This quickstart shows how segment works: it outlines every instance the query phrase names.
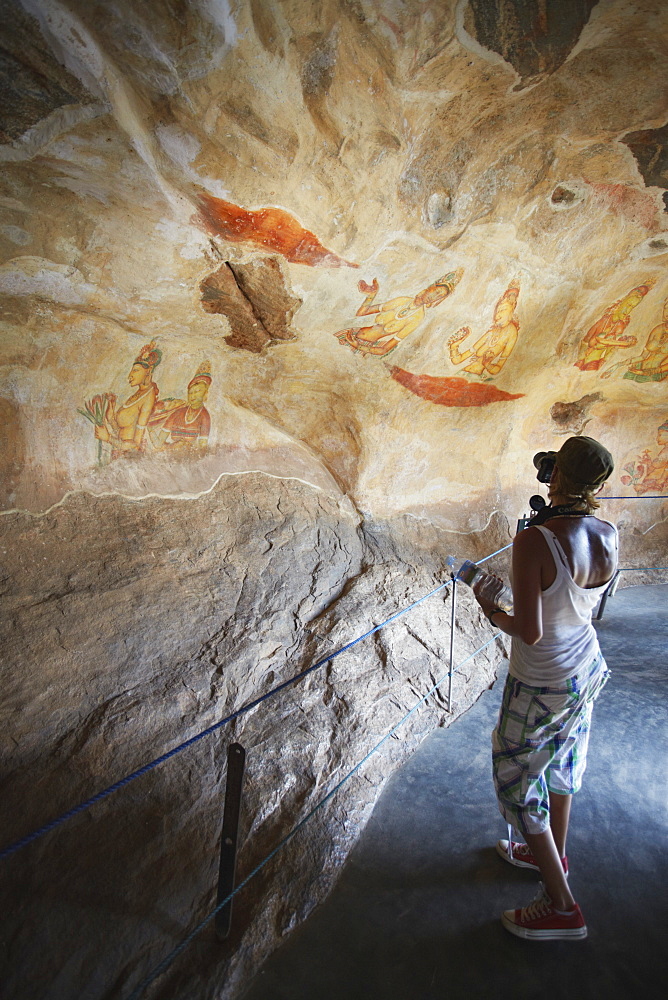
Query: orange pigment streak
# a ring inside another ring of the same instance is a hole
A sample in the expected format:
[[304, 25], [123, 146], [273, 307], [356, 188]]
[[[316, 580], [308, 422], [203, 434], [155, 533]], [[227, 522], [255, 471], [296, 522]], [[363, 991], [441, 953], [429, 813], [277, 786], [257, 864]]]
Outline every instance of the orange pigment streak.
[[499, 389], [488, 383], [470, 383], [465, 378], [451, 377], [437, 377], [426, 375], [416, 375], [395, 366], [391, 370], [392, 377], [402, 385], [421, 398], [440, 405], [453, 407], [482, 406], [494, 402], [522, 398], [525, 394], [512, 394]]
[[345, 260], [323, 246], [314, 234], [302, 227], [298, 221], [286, 211], [278, 208], [268, 207], [257, 210], [249, 210], [202, 192], [198, 197], [201, 220], [209, 232], [231, 242], [245, 242], [282, 255], [290, 262], [311, 266], [348, 267], [360, 266]]

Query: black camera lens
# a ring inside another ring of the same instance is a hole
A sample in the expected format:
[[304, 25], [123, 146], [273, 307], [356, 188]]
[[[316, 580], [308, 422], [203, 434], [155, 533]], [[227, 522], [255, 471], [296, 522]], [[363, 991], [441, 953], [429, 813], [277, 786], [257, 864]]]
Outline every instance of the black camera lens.
[[537, 480], [542, 483], [549, 483], [555, 466], [555, 461], [553, 457], [545, 456], [540, 463], [538, 467]]

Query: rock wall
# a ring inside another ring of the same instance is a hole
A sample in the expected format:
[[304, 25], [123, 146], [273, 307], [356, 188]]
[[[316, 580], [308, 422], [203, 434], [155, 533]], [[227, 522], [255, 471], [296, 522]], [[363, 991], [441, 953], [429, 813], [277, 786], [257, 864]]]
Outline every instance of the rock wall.
[[[618, 463], [611, 487], [620, 516], [636, 517], [637, 499], [666, 493], [666, 387], [668, 375], [665, 45], [667, 16], [664, 2], [605, 2], [544, 0], [537, 15], [521, 0], [504, 3], [368, 0], [295, 4], [282, 0], [189, 0], [164, 7], [119, 0], [8, 0], [3, 15], [6, 41], [0, 182], [0, 292], [4, 294], [0, 380], [3, 508], [43, 511], [72, 490], [129, 495], [197, 496], [225, 473], [256, 469], [341, 489], [374, 518], [413, 513], [454, 529], [483, 528], [491, 511], [526, 494], [533, 453], [582, 431], [606, 440]], [[666, 506], [654, 503], [651, 518], [665, 521]]]
[[[621, 526], [622, 566], [665, 567], [668, 547], [668, 202], [665, 71], [667, 9], [663, 0], [593, 0], [487, 3], [482, 0], [181, 0], [159, 5], [116, 0], [5, 0], [0, 13], [0, 460], [4, 835], [7, 842], [246, 701], [443, 580], [446, 555], [476, 558], [507, 544], [536, 484], [531, 456], [581, 432], [604, 440], [617, 461], [601, 512]], [[448, 639], [448, 609], [435, 597], [278, 700], [145, 777], [10, 861], [6, 980], [17, 997], [117, 996], [140, 977], [212, 904], [225, 748], [236, 737], [249, 747], [249, 770], [241, 865], [246, 872], [439, 673]], [[239, 901], [234, 938], [225, 948], [206, 938], [160, 987], [161, 995], [233, 995], [260, 957], [323, 896], [389, 770], [432, 725], [446, 724], [489, 683], [501, 653], [496, 649], [467, 667], [449, 716], [436, 696], [287, 850]], [[490, 633], [464, 592], [456, 646], [461, 657]], [[624, 576], [624, 584], [668, 578], [645, 570]]]
[[[223, 478], [214, 491], [197, 500], [70, 497], [43, 517], [14, 513], [0, 520], [5, 565], [1, 604], [3, 661], [0, 724], [2, 754], [3, 843], [18, 838], [335, 650], [447, 579], [446, 550], [417, 528], [411, 535], [388, 524], [366, 525], [346, 498], [333, 499], [305, 485], [256, 474]], [[373, 747], [448, 668], [450, 603], [439, 594], [250, 714], [200, 742], [4, 862], [3, 881], [11, 905], [6, 907], [3, 981], [9, 998], [123, 997], [214, 907], [227, 745], [237, 739], [248, 751], [239, 872], [243, 878], [338, 780]], [[446, 714], [447, 684], [431, 698], [235, 901], [233, 935], [223, 946], [208, 928], [159, 986], [156, 996], [234, 996], [261, 959], [326, 893], [389, 773], [433, 726], [448, 724], [492, 681], [504, 648], [500, 640], [468, 663], [454, 681], [453, 712]], [[458, 663], [491, 635], [468, 591], [461, 594], [455, 649]]]

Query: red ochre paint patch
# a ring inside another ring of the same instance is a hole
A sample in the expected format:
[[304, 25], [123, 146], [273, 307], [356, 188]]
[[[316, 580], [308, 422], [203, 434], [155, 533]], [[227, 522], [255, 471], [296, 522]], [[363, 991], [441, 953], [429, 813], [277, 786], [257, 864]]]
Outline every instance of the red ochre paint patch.
[[282, 255], [290, 262], [312, 266], [342, 267], [359, 267], [359, 265], [346, 261], [322, 245], [314, 234], [302, 227], [296, 219], [285, 210], [269, 207], [256, 210], [249, 210], [202, 192], [198, 197], [200, 215], [206, 227], [211, 233], [231, 242], [246, 242]]
[[617, 183], [597, 183], [587, 182], [593, 190], [595, 198], [612, 211], [642, 226], [649, 231], [656, 231], [658, 227], [656, 222], [657, 212], [657, 205], [654, 195], [645, 190], [641, 191], [629, 184]]
[[499, 389], [488, 383], [472, 383], [463, 378], [453, 377], [437, 377], [426, 375], [416, 375], [395, 366], [391, 370], [392, 377], [410, 391], [424, 399], [441, 405], [453, 407], [482, 406], [494, 402], [522, 398], [525, 394], [512, 394]]

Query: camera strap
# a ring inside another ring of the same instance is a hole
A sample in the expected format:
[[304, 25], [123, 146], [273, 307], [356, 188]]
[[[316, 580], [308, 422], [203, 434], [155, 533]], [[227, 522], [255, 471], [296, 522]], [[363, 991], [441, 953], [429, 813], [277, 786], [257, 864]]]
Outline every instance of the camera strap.
[[548, 506], [546, 505], [531, 518], [528, 526], [543, 524], [547, 521], [555, 517], [565, 516], [580, 517], [593, 516], [583, 511], [573, 510], [572, 505], [564, 505]]

